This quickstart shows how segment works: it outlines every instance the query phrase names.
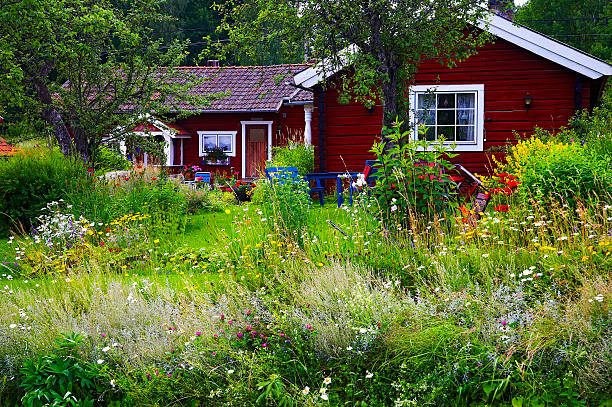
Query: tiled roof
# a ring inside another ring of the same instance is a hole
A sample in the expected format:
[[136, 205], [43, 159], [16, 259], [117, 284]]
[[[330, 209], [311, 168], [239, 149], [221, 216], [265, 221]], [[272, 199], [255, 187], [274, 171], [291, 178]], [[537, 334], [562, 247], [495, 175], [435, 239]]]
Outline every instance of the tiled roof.
[[[284, 64], [282, 65], [238, 67], [180, 67], [179, 70], [190, 76], [204, 80], [193, 88], [193, 92], [199, 96], [205, 96], [222, 92], [228, 92], [228, 95], [214, 101], [208, 106], [196, 108], [183, 104], [182, 108], [190, 110], [200, 110], [204, 112], [223, 111], [243, 111], [264, 112], [269, 111], [274, 112], [278, 110], [285, 99], [296, 100], [291, 96], [298, 96], [297, 101], [312, 101], [312, 93], [308, 91], [301, 91], [296, 93], [296, 88], [288, 83], [293, 83], [293, 75], [311, 66], [307, 64]], [[178, 81], [186, 80], [182, 77]]]
[[16, 148], [8, 144], [4, 139], [0, 137], [0, 156], [11, 156], [15, 154]]

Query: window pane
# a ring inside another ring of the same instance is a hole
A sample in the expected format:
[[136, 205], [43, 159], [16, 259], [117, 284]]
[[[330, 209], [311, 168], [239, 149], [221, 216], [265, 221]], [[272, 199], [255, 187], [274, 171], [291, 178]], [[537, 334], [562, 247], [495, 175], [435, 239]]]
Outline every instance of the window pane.
[[419, 93], [421, 94], [417, 94], [417, 108], [420, 109], [426, 109], [435, 108], [435, 95], [431, 93]]
[[474, 141], [474, 126], [457, 126], [457, 136], [456, 141]]
[[204, 151], [214, 149], [217, 145], [217, 140], [216, 142], [217, 136], [215, 135], [205, 135], [207, 136], [203, 136], [203, 146], [202, 146]]
[[443, 109], [454, 108], [455, 106], [455, 94], [453, 93], [443, 93], [437, 95], [437, 108], [439, 109]]
[[419, 124], [434, 125], [435, 123], [435, 112], [432, 110], [419, 110], [417, 113], [417, 123]]
[[454, 125], [455, 123], [455, 111], [451, 110], [439, 110], [437, 113], [437, 125]]
[[475, 106], [475, 94], [473, 93], [465, 93], [461, 94], [457, 94], [457, 107], [460, 108], [474, 108]]
[[218, 146], [224, 150], [225, 151], [231, 151], [232, 143], [232, 136], [230, 135], [219, 135], [218, 138]]
[[455, 141], [455, 127], [438, 127], [437, 135], [437, 139], [444, 137], [445, 141]]
[[474, 123], [474, 110], [468, 109], [464, 109], [460, 110], [457, 110], [457, 124], [460, 125], [473, 125]]

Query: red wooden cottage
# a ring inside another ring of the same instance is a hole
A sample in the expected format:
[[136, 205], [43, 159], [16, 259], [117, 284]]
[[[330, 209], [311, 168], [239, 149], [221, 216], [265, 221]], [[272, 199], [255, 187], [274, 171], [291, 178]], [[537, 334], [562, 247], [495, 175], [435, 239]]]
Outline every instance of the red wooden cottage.
[[[495, 41], [478, 50], [477, 54], [449, 69], [435, 61], [426, 61], [419, 67], [415, 82], [409, 88], [410, 108], [415, 115], [413, 137], [418, 137], [417, 128], [418, 122], [429, 126], [427, 137], [433, 140], [443, 134], [446, 140], [456, 143], [456, 150], [460, 153], [456, 160], [472, 171], [486, 172], [490, 169], [487, 151], [517, 140], [513, 132], [530, 133], [536, 126], [553, 131], [568, 123], [568, 119], [579, 109], [591, 108], [597, 103], [607, 78], [612, 75], [612, 65], [495, 14], [491, 14], [488, 26], [483, 23], [480, 29], [485, 28], [497, 37]], [[358, 171], [363, 169], [365, 160], [374, 158], [369, 150], [381, 132], [382, 106], [377, 105], [372, 110], [353, 102], [345, 104], [339, 101], [337, 72], [324, 72], [315, 66], [298, 73], [294, 78], [297, 87], [313, 90], [315, 100], [312, 137], [319, 170], [332, 172], [349, 170]]]
[[[282, 65], [247, 67], [220, 67], [216, 66], [180, 68], [190, 75], [205, 79], [192, 90], [203, 96], [227, 92], [225, 96], [214, 101], [208, 106], [185, 107], [199, 112], [186, 118], [177, 120], [170, 124], [157, 120], [152, 120], [135, 130], [166, 141], [166, 166], [175, 167], [186, 165], [198, 165], [205, 171], [235, 171], [243, 178], [258, 177], [263, 170], [266, 160], [271, 158], [271, 147], [285, 143], [289, 137], [310, 143], [310, 126], [312, 107], [312, 92], [297, 89], [289, 83], [294, 75], [311, 66], [306, 64], [286, 64]], [[228, 157], [225, 161], [207, 160], [208, 151], [220, 147]]]

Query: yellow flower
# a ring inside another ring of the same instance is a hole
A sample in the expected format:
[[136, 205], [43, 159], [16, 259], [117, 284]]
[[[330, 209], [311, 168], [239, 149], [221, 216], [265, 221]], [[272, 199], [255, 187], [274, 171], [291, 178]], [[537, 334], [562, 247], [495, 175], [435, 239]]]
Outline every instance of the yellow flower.
[[582, 261], [585, 262], [589, 259], [588, 258], [586, 255], [582, 257]]
[[231, 212], [231, 210], [230, 209], [226, 209], [225, 212], [226, 214], [230, 214]]
[[322, 262], [318, 262], [317, 265], [317, 266], [322, 267], [324, 264]]
[[160, 240], [159, 239], [155, 239], [153, 243], [156, 244], [158, 244]]

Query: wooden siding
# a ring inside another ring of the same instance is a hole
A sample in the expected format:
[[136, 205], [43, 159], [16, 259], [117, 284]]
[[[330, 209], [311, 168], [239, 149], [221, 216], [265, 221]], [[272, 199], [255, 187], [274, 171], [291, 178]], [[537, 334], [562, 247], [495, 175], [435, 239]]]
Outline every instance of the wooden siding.
[[[575, 111], [575, 99], [576, 73], [501, 39], [497, 39], [495, 43], [488, 44], [475, 55], [449, 69], [435, 61], [426, 61], [420, 67], [415, 79], [415, 85], [484, 84], [485, 109], [484, 124], [484, 152], [463, 152], [454, 160], [464, 164], [468, 169], [478, 172], [487, 172], [491, 169], [489, 148], [516, 141], [515, 131], [521, 134], [531, 134], [535, 126], [554, 131], [566, 124]], [[325, 140], [326, 171], [362, 170], [366, 159], [374, 158], [369, 150], [380, 134], [382, 119], [382, 108], [379, 104], [370, 112], [358, 103], [342, 104], [338, 102], [338, 91], [331, 85], [326, 91]], [[581, 108], [589, 108], [596, 96], [591, 92], [598, 92], [601, 82], [582, 77]], [[533, 100], [531, 108], [527, 111], [524, 105], [524, 97], [528, 91]], [[313, 144], [318, 145], [318, 133], [313, 125]]]

